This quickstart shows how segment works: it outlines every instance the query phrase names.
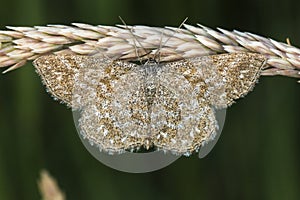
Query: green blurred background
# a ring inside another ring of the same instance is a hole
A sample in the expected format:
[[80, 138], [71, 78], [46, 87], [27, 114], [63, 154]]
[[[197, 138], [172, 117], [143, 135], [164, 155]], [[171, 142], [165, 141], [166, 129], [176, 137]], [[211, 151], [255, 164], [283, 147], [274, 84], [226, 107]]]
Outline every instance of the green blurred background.
[[[73, 123], [72, 112], [64, 106], [52, 100], [46, 92], [32, 66], [29, 62], [26, 66], [13, 72], [0, 76], [0, 200], [22, 199], [27, 200], [41, 199], [36, 185], [40, 170], [46, 168], [56, 178], [69, 199], [101, 199], [110, 200], [129, 199], [133, 200], [174, 199], [250, 199], [279, 200], [286, 199], [293, 200], [300, 199], [300, 131], [299, 114], [300, 86], [295, 79], [283, 77], [262, 77], [252, 93], [227, 110], [226, 122], [221, 136], [217, 144], [210, 154], [202, 160], [195, 156], [190, 158], [181, 158], [171, 165], [159, 171], [143, 174], [130, 174], [116, 171], [105, 166], [92, 157], [83, 146], [77, 134]], [[248, 31], [283, 41], [289, 36], [293, 45], [300, 46], [300, 27], [299, 0], [203, 0], [183, 1], [167, 0], [163, 1], [101, 0], [66, 0], [1, 0], [0, 28], [4, 29], [5, 25], [26, 26], [53, 24], [69, 24], [73, 22], [84, 22], [94, 24], [105, 24], [109, 25], [120, 24], [119, 15], [129, 24], [141, 24], [155, 26], [178, 26], [186, 16], [189, 24], [201, 23], [214, 28], [218, 26], [231, 30]]]

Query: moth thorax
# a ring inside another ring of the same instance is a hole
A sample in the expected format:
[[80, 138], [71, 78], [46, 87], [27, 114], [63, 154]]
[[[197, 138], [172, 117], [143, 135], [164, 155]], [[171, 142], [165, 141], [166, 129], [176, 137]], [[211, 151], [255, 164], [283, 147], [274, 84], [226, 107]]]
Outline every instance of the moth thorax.
[[149, 60], [151, 61], [147, 61], [143, 66], [143, 69], [142, 69], [144, 72], [145, 76], [156, 76], [161, 67], [156, 61]]
[[156, 94], [158, 79], [159, 72], [161, 67], [159, 66], [157, 62], [153, 61], [149, 61], [140, 67], [143, 75], [144, 83], [144, 89], [146, 97], [146, 99], [149, 109], [152, 105], [154, 100], [154, 98]]

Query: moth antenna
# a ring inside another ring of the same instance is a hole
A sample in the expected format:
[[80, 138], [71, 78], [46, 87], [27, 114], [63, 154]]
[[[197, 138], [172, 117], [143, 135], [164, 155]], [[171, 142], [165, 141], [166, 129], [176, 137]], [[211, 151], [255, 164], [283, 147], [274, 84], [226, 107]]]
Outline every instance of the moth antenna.
[[[162, 30], [162, 32], [160, 40], [160, 44], [158, 49], [157, 50], [154, 55], [154, 60], [158, 54], [159, 54], [161, 49], [162, 49], [163, 45], [164, 47], [168, 41], [177, 33], [178, 33], [178, 30], [176, 30], [162, 45], [162, 39], [164, 34]], [[188, 18], [187, 16], [179, 26], [178, 29], [180, 29], [188, 19]], [[160, 62], [160, 58], [159, 56], [158, 63]]]
[[143, 51], [147, 53], [146, 49], [144, 47], [140, 42], [135, 36], [132, 31], [132, 29], [129, 29], [126, 23], [125, 22], [121, 17], [120, 15], [119, 18], [126, 28], [128, 30], [130, 30], [129, 31], [134, 39], [134, 41], [133, 39], [135, 49], [136, 55], [138, 58], [140, 63], [142, 63], [142, 59], [139, 55], [137, 47], [136, 42], [140, 45], [143, 50]]

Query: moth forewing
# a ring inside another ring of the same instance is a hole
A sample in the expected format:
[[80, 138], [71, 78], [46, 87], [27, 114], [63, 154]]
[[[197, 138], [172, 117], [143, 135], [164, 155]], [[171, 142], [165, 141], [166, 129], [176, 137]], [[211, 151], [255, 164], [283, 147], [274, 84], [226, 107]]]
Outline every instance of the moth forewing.
[[200, 87], [205, 91], [203, 98], [210, 102], [211, 105], [217, 108], [225, 108], [231, 105], [233, 102], [241, 97], [245, 96], [248, 92], [252, 90], [254, 86], [257, 82], [260, 75], [262, 69], [266, 62], [266, 57], [260, 54], [252, 53], [230, 53], [226, 54], [221, 54], [188, 59], [187, 60], [195, 69], [195, 73], [196, 78], [204, 80], [205, 84]]
[[92, 71], [100, 73], [98, 74], [103, 74], [104, 66], [106, 66], [113, 61], [111, 61], [105, 58], [99, 57], [85, 56], [69, 54], [64, 54], [60, 55], [48, 55], [42, 56], [36, 59], [33, 63], [35, 67], [37, 72], [40, 76], [44, 85], [46, 86], [48, 92], [56, 99], [61, 101], [74, 109], [83, 106], [77, 103], [73, 94], [76, 89], [75, 85], [77, 76], [84, 71]]
[[83, 56], [63, 55], [46, 55], [40, 57], [36, 59], [33, 63], [36, 69], [36, 71], [40, 76], [44, 85], [46, 86], [48, 92], [56, 99], [61, 101], [66, 104], [70, 107], [72, 107], [72, 95], [74, 84], [74, 77], [76, 73], [78, 73], [79, 66], [78, 63], [83, 62], [87, 59]]

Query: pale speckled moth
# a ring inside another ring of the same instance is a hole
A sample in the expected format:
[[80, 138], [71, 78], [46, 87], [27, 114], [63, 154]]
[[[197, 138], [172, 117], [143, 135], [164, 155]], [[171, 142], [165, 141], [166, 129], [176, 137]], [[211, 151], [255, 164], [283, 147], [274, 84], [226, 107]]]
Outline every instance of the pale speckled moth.
[[120, 153], [137, 149], [143, 147], [147, 149], [152, 147], [180, 155], [188, 155], [198, 151], [201, 146], [208, 141], [213, 139], [218, 126], [215, 118], [214, 109], [225, 108], [231, 105], [234, 101], [251, 91], [258, 79], [262, 68], [267, 60], [263, 55], [252, 53], [232, 53], [198, 57], [173, 62], [159, 63], [150, 61], [140, 65], [124, 61], [107, 59], [102, 57], [73, 55], [48, 55], [40, 57], [33, 62], [37, 71], [48, 90], [54, 97], [62, 101], [75, 110], [79, 109], [81, 113], [79, 123], [83, 136], [102, 150], [112, 153]]

